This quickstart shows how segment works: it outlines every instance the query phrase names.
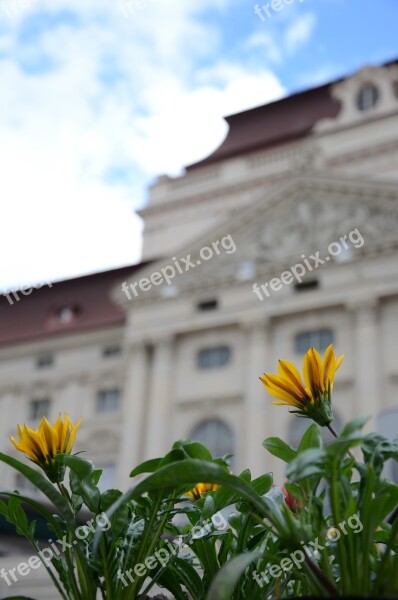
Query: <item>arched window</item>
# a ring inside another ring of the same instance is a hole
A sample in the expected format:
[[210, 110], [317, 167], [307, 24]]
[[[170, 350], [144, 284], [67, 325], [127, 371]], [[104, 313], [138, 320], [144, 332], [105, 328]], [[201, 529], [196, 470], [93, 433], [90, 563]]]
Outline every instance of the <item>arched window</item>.
[[[303, 436], [312, 423], [310, 419], [299, 417], [292, 415], [292, 423], [290, 427], [288, 439], [290, 445], [294, 448], [298, 447]], [[327, 427], [319, 427], [321, 434], [322, 439], [324, 444], [328, 444], [335, 439]], [[333, 427], [340, 433], [342, 426], [340, 417], [335, 413], [334, 418]]]
[[358, 109], [363, 112], [369, 110], [375, 106], [378, 100], [379, 96], [379, 90], [374, 84], [370, 83], [365, 83], [361, 88], [357, 96], [357, 101], [356, 99]]
[[235, 442], [234, 435], [229, 426], [222, 421], [217, 419], [210, 420], [210, 419], [203, 422], [194, 429], [189, 437], [192, 441], [196, 441], [206, 446], [215, 458], [221, 457], [227, 454], [234, 454], [235, 448]]

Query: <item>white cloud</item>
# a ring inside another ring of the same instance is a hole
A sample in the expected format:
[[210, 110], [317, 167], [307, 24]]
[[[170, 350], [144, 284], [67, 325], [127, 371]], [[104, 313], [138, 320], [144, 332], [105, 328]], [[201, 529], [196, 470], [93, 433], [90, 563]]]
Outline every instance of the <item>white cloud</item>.
[[269, 59], [269, 61], [276, 63], [280, 63], [282, 58], [281, 50], [278, 44], [274, 38], [268, 33], [263, 31], [258, 31], [250, 35], [247, 41], [247, 47], [252, 50], [259, 52], [263, 51], [265, 54], [265, 58]]
[[285, 42], [286, 50], [290, 53], [294, 53], [298, 48], [300, 46], [308, 42], [312, 35], [317, 21], [315, 13], [307, 13], [297, 18], [288, 28], [285, 35]]
[[[56, 9], [52, 0], [36, 0], [9, 22], [2, 14], [0, 26], [8, 30], [0, 34], [2, 92], [0, 98], [0, 150], [2, 170], [0, 189], [6, 226], [0, 238], [0, 251], [8, 264], [2, 271], [1, 288], [45, 278], [57, 278], [138, 260], [142, 225], [131, 209], [142, 205], [145, 195], [145, 182], [154, 174], [178, 172], [183, 165], [200, 159], [217, 147], [225, 135], [223, 115], [277, 98], [285, 91], [274, 75], [263, 67], [253, 68], [213, 58], [219, 55], [220, 29], [197, 18], [199, 11], [208, 8], [226, 10], [230, 0], [201, 0], [201, 4], [175, 0], [153, 0], [133, 17], [125, 20], [115, 0], [58, 0]], [[28, 17], [32, 19], [30, 29], [26, 32]], [[203, 63], [214, 65], [205, 70]]]

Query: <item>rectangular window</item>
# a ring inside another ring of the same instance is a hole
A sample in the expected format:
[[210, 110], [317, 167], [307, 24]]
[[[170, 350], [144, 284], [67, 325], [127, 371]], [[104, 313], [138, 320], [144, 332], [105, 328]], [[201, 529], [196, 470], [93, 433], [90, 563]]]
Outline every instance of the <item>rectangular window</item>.
[[103, 348], [102, 353], [102, 357], [107, 358], [117, 356], [121, 354], [121, 350], [120, 346], [116, 345], [112, 346], [107, 346]]
[[97, 411], [100, 413], [105, 413], [114, 412], [119, 409], [120, 399], [120, 394], [119, 390], [115, 389], [111, 389], [109, 390], [103, 390], [98, 393], [97, 404]]
[[210, 299], [208, 300], [200, 301], [197, 305], [197, 310], [201, 312], [211, 311], [212, 310], [216, 310], [218, 307], [218, 303], [217, 299]]
[[221, 347], [216, 347], [202, 350], [198, 353], [197, 358], [197, 364], [199, 369], [209, 369], [216, 368], [224, 366], [230, 362], [231, 358], [231, 348], [227, 346], [219, 346]]
[[37, 360], [36, 364], [37, 368], [46, 368], [52, 366], [54, 362], [53, 357], [52, 355], [44, 355], [40, 357]]
[[333, 331], [329, 329], [321, 329], [319, 330], [303, 332], [299, 334], [295, 337], [295, 351], [300, 354], [305, 354], [309, 348], [314, 347], [320, 352], [324, 352], [328, 346], [334, 342], [334, 338]]
[[30, 401], [29, 418], [35, 420], [40, 420], [43, 416], [47, 418], [49, 417], [50, 409], [50, 400], [46, 398], [41, 399], [37, 399]]

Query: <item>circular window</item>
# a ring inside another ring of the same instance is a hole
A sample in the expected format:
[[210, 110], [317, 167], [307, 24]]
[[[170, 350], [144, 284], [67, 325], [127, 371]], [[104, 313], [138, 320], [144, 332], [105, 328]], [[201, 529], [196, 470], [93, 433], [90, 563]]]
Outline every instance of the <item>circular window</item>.
[[357, 106], [360, 111], [364, 112], [371, 109], [375, 106], [377, 102], [379, 97], [379, 93], [378, 89], [375, 85], [370, 83], [365, 83], [361, 88], [357, 96]]

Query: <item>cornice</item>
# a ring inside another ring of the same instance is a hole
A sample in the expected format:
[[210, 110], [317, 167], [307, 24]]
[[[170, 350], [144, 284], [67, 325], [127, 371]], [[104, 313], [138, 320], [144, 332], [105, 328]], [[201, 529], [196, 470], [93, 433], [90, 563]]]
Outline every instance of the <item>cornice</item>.
[[64, 335], [64, 332], [52, 333], [51, 336], [44, 338], [41, 336], [36, 339], [27, 341], [16, 342], [9, 345], [0, 347], [0, 361], [21, 358], [26, 358], [26, 356], [35, 356], [50, 353], [64, 352], [71, 349], [82, 348], [91, 345], [111, 343], [116, 342], [121, 343], [122, 338], [125, 328], [125, 324], [116, 326], [100, 327], [86, 331], [70, 332]]
[[[289, 204], [294, 205], [316, 198], [321, 206], [327, 206], [331, 199], [341, 200], [342, 196], [351, 202], [353, 209], [359, 210], [357, 227], [360, 227], [364, 217], [363, 212], [365, 206], [381, 212], [385, 209], [387, 218], [393, 207], [391, 201], [398, 199], [396, 184], [370, 180], [362, 181], [345, 177], [334, 178], [328, 173], [320, 173], [316, 175], [304, 175], [292, 178], [266, 195], [265, 199], [263, 192], [248, 206], [244, 213], [235, 215], [220, 225], [213, 231], [191, 243], [188, 248], [182, 248], [179, 254], [183, 256], [185, 251], [195, 257], [201, 247], [209, 244], [210, 239], [219, 239], [228, 231], [233, 235], [235, 243], [239, 245], [239, 234], [244, 241], [255, 222], [265, 221], [282, 220]], [[174, 281], [180, 299], [199, 292], [216, 293], [225, 288], [240, 285], [236, 278], [240, 262], [246, 258], [237, 252], [229, 257], [229, 268], [225, 269], [224, 261], [219, 256], [212, 259], [210, 271], [197, 271], [179, 275]], [[398, 239], [390, 237], [366, 240], [365, 246], [354, 255], [353, 260], [394, 252], [398, 247]], [[298, 257], [287, 255], [281, 259], [275, 258], [265, 263], [256, 260], [256, 279], [279, 273], [291, 267], [291, 261]], [[160, 298], [159, 290], [153, 288], [133, 300], [136, 306], [162, 302], [170, 302], [175, 299]], [[170, 259], [166, 259], [141, 272], [141, 276], [147, 276], [170, 263]], [[125, 298], [119, 300], [127, 311], [132, 304]], [[350, 208], [349, 202], [340, 203], [342, 207]], [[325, 196], [324, 202], [321, 195]], [[337, 205], [334, 210], [339, 210]]]
[[[385, 114], [376, 116], [351, 124], [347, 124], [325, 131], [319, 131], [315, 129], [301, 142], [290, 145], [284, 148], [257, 152], [241, 158], [226, 159], [217, 167], [220, 171], [220, 176], [215, 181], [215, 187], [205, 190], [193, 189], [188, 193], [181, 198], [173, 199], [173, 194], [178, 186], [177, 181], [187, 181], [184, 186], [189, 191], [189, 175], [184, 175], [179, 179], [171, 180], [169, 192], [170, 199], [141, 209], [138, 214], [143, 218], [178, 210], [182, 208], [202, 206], [207, 201], [214, 203], [215, 199], [248, 190], [248, 185], [253, 189], [280, 181], [287, 173], [291, 173], [296, 169], [301, 171], [306, 168], [316, 173], [329, 165], [338, 164], [353, 160], [362, 156], [388, 153], [391, 147], [396, 148], [395, 140], [362, 149], [358, 149], [338, 156], [327, 158], [323, 155], [323, 151], [317, 146], [317, 142], [342, 132], [360, 128], [372, 123], [398, 116], [398, 109]], [[245, 168], [241, 174], [241, 178], [232, 182], [222, 178], [222, 169], [232, 167], [232, 161], [244, 162]], [[268, 165], [280, 166], [283, 162], [287, 163], [284, 168], [264, 176], [263, 169]], [[206, 180], [206, 166], [201, 176]], [[196, 181], [191, 181], [194, 188]]]
[[332, 166], [342, 164], [346, 164], [350, 162], [354, 162], [368, 158], [380, 157], [381, 158], [385, 156], [391, 158], [390, 152], [393, 151], [398, 150], [398, 140], [394, 140], [386, 143], [370, 147], [358, 149], [357, 151], [344, 154], [331, 158], [327, 162], [327, 166]]

